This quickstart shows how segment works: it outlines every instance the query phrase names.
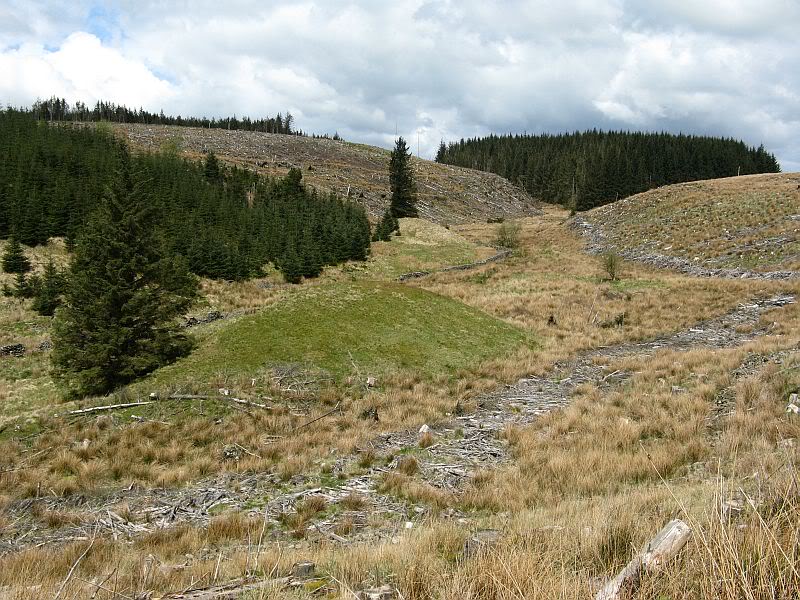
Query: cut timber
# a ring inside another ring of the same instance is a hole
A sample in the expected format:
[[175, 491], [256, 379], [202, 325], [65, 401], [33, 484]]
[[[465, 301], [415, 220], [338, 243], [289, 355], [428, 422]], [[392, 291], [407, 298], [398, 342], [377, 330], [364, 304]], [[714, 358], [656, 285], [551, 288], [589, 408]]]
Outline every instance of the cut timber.
[[280, 588], [289, 583], [290, 578], [281, 578], [283, 579], [256, 581], [249, 581], [242, 579], [232, 581], [226, 584], [187, 592], [170, 594], [163, 596], [163, 600], [234, 600], [241, 598], [248, 592], [256, 592], [260, 594], [268, 593]]
[[101, 406], [82, 409], [74, 410], [68, 412], [69, 415], [78, 415], [111, 410], [149, 405], [154, 403], [154, 401], [146, 401], [144, 402], [126, 403], [120, 404]]
[[[267, 410], [272, 410], [271, 406], [238, 398], [219, 395], [200, 395], [176, 394], [164, 397], [162, 400], [178, 400], [182, 401], [205, 400], [216, 400], [235, 403], [241, 405], [260, 408]], [[149, 396], [150, 400], [142, 402], [126, 403], [93, 407], [69, 411], [67, 414], [72, 415], [79, 415], [112, 410], [150, 405], [160, 400], [157, 394], [153, 393]]]
[[690, 528], [683, 521], [675, 519], [669, 522], [633, 560], [613, 579], [608, 582], [595, 596], [595, 600], [615, 600], [619, 598], [623, 589], [637, 587], [644, 572], [656, 571], [662, 566], [677, 555], [687, 542], [691, 534]]
[[243, 405], [256, 407], [268, 410], [272, 410], [272, 407], [267, 405], [225, 395], [203, 395], [181, 394], [174, 394], [164, 398], [168, 400], [216, 400], [232, 402]]

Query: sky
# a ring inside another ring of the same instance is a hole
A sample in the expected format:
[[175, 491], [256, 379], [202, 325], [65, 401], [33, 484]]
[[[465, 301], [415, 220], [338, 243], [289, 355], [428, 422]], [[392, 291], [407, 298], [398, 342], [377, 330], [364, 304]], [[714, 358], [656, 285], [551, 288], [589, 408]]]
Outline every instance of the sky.
[[0, 105], [22, 106], [53, 95], [92, 104], [99, 99], [174, 115], [263, 117], [291, 111], [298, 126], [307, 132], [339, 134], [348, 140], [390, 147], [398, 133], [425, 158], [434, 155], [439, 142], [494, 133], [555, 133], [593, 128], [677, 132], [733, 137], [775, 152], [785, 172], [800, 170], [800, 0], [559, 0], [324, 0], [194, 1], [142, 0], [49, 2], [34, 0], [0, 0]]

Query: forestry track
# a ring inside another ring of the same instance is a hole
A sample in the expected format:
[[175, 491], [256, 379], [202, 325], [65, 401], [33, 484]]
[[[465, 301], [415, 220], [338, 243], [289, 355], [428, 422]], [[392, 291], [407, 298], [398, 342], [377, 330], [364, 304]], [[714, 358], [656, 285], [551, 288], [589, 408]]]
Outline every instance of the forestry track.
[[641, 247], [620, 250], [611, 243], [600, 226], [580, 217], [574, 217], [570, 222], [570, 226], [578, 231], [585, 238], [587, 250], [590, 254], [602, 254], [608, 252], [616, 252], [623, 258], [658, 268], [675, 270], [696, 277], [713, 277], [729, 279], [772, 280], [783, 280], [796, 279], [800, 276], [800, 272], [788, 270], [774, 271], [754, 271], [742, 269], [718, 268], [698, 264], [687, 259], [650, 252], [646, 249]]

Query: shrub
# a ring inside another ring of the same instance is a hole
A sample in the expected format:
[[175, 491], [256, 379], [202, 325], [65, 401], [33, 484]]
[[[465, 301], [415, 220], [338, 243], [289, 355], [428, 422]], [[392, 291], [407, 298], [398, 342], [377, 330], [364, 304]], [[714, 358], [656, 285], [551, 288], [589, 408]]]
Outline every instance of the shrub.
[[520, 242], [519, 238], [520, 236], [521, 226], [516, 222], [501, 222], [498, 227], [495, 241], [495, 245], [503, 248], [514, 249], [519, 247]]
[[608, 251], [603, 256], [603, 267], [611, 281], [616, 281], [619, 277], [619, 272], [621, 268], [622, 259], [619, 255], [612, 251]]

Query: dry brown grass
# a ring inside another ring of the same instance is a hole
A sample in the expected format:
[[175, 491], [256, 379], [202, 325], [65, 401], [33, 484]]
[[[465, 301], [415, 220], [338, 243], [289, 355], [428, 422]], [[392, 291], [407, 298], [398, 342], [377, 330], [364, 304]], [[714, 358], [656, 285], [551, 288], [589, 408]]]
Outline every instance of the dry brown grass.
[[418, 462], [415, 457], [411, 456], [404, 456], [398, 460], [396, 470], [401, 473], [408, 476], [412, 476], [416, 474], [419, 469]]
[[[785, 414], [786, 395], [800, 384], [796, 352], [734, 382], [731, 373], [749, 353], [769, 354], [800, 342], [800, 309], [796, 305], [764, 316], [775, 323], [768, 336], [739, 349], [660, 353], [651, 358], [621, 358], [607, 367], [635, 373], [623, 387], [609, 391], [585, 384], [570, 407], [544, 417], [528, 429], [511, 428], [504, 433], [517, 460], [511, 467], [477, 472], [467, 492], [459, 497], [428, 484], [416, 469], [399, 466], [380, 481], [381, 492], [430, 507], [436, 515], [455, 507], [464, 511], [466, 523], [436, 517], [398, 537], [341, 547], [312, 540], [307, 527], [327, 509], [325, 500], [311, 495], [283, 517], [282, 527], [299, 539], [297, 548], [261, 539], [263, 519], [233, 512], [216, 518], [207, 529], [181, 526], [139, 538], [130, 544], [98, 538], [66, 591], [73, 597], [86, 597], [115, 568], [105, 587], [133, 597], [145, 590], [181, 590], [196, 582], [208, 584], [252, 573], [286, 575], [294, 561], [313, 559], [343, 597], [366, 585], [392, 582], [407, 599], [583, 598], [619, 567], [669, 519], [679, 515], [693, 525], [693, 540], [674, 567], [661, 577], [645, 580], [640, 598], [791, 598], [798, 585], [798, 496], [795, 472], [800, 421]], [[722, 313], [746, 298], [774, 293], [786, 287], [776, 283], [696, 280], [626, 264], [621, 283], [604, 282], [601, 261], [581, 254], [580, 242], [558, 224], [566, 214], [554, 211], [542, 219], [523, 221], [520, 256], [477, 271], [437, 275], [416, 284], [456, 298], [539, 334], [541, 348], [455, 374], [425, 380], [415, 373], [394, 373], [367, 395], [354, 388], [334, 388], [296, 398], [265, 388], [277, 409], [244, 413], [210, 403], [167, 405], [136, 423], [125, 413], [74, 420], [44, 419], [45, 434], [1, 443], [0, 469], [27, 461], [24, 471], [0, 474], [0, 529], [11, 526], [2, 506], [22, 496], [92, 493], [128, 485], [174, 486], [221, 471], [276, 471], [286, 478], [325, 470], [333, 455], [354, 454], [379, 432], [437, 422], [460, 401], [468, 405], [477, 394], [529, 373], [543, 373], [554, 361], [591, 347], [660, 335]], [[65, 547], [32, 549], [0, 557], [0, 583], [20, 598], [52, 597], [70, 567], [87, 546], [86, 540]], [[464, 541], [473, 529], [499, 528], [503, 542], [472, 560], [460, 560]], [[711, 428], [713, 398], [729, 385], [734, 387], [737, 411]], [[719, 519], [721, 503], [736, 495], [744, 499], [742, 512], [731, 522]], [[224, 446], [236, 443], [257, 455], [222, 461]], [[461, 230], [466, 237], [485, 241], [494, 228], [482, 225]], [[340, 400], [343, 410], [303, 430], [296, 427], [330, 410]], [[371, 505], [353, 494], [338, 504], [356, 512]], [[87, 515], [67, 512], [50, 517], [56, 527]], [[220, 375], [220, 384], [241, 392], [251, 384]], [[335, 533], [349, 535], [356, 525], [347, 517], [337, 520]], [[381, 422], [361, 420], [358, 415], [376, 405]], [[600, 326], [622, 312], [627, 315], [620, 327]], [[111, 598], [113, 593], [100, 589], [97, 598]], [[673, 384], [687, 391], [672, 394]]]
[[[617, 282], [607, 282], [601, 258], [587, 255], [582, 251], [583, 242], [562, 225], [569, 214], [553, 207], [542, 217], [522, 219], [521, 244], [518, 256], [504, 262], [467, 272], [442, 273], [420, 280], [415, 284], [462, 301], [537, 334], [542, 342], [536, 352], [526, 352], [501, 360], [487, 362], [478, 373], [483, 376], [462, 382], [458, 392], [469, 390], [484, 391], [496, 381], [508, 381], [531, 373], [540, 375], [554, 363], [584, 350], [631, 340], [646, 339], [684, 328], [734, 308], [743, 298], [771, 295], [782, 289], [792, 289], [785, 283], [699, 279], [646, 268], [630, 262], [623, 262], [624, 276]], [[481, 224], [459, 227], [458, 232], [476, 243], [486, 243], [494, 233], [494, 225]]]

